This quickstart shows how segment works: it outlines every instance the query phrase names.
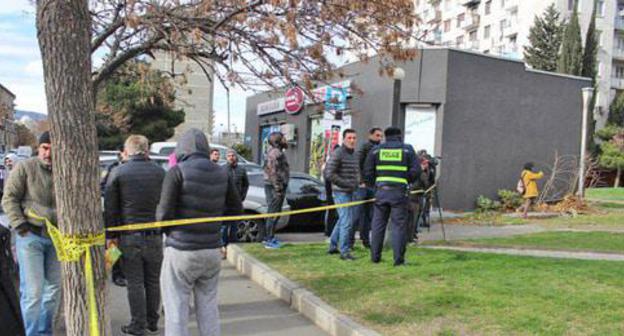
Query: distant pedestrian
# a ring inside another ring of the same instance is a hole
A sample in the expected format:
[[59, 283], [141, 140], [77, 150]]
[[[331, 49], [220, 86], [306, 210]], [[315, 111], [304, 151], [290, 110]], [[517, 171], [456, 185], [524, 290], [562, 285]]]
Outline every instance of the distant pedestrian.
[[[276, 213], [281, 212], [287, 189], [290, 176], [290, 168], [286, 157], [283, 152], [287, 147], [287, 143], [282, 133], [278, 132], [274, 132], [269, 135], [269, 146], [264, 163], [265, 195], [269, 213]], [[276, 238], [274, 232], [279, 217], [266, 218], [264, 232], [264, 246], [268, 249], [277, 249], [281, 247], [281, 243]]]
[[215, 163], [218, 163], [220, 160], [220, 152], [218, 149], [214, 148], [210, 150], [210, 160]]
[[[154, 222], [165, 172], [157, 163], [149, 160], [149, 148], [147, 138], [141, 135], [132, 135], [125, 141], [124, 150], [127, 162], [112, 170], [105, 189], [105, 198], [106, 226], [111, 227], [139, 223]], [[159, 229], [123, 232], [110, 237], [122, 251], [121, 266], [127, 280], [127, 293], [131, 317], [130, 324], [121, 327], [122, 334], [140, 336], [147, 334], [158, 334], [158, 325], [160, 306], [160, 288], [159, 281], [161, 265], [163, 257], [162, 246], [162, 236]]]
[[[221, 264], [220, 248], [222, 246], [219, 221], [185, 226], [176, 226], [164, 229], [166, 235], [164, 257], [161, 273], [161, 286], [165, 315], [165, 336], [190, 336], [188, 327], [190, 296], [194, 295], [197, 322], [200, 336], [220, 335], [217, 287]], [[177, 165], [170, 169], [165, 176], [157, 212], [157, 220], [162, 221], [166, 220], [214, 217], [229, 215], [239, 215], [242, 211], [242, 205], [234, 181], [225, 168], [211, 161], [209, 157], [209, 146], [205, 134], [197, 129], [191, 129], [183, 134], [176, 147]]]
[[55, 226], [57, 221], [56, 212], [56, 205], [52, 171], [51, 141], [49, 132], [45, 132], [39, 137], [38, 156], [20, 162], [16, 165], [9, 178], [5, 187], [2, 202], [2, 206], [9, 218], [11, 226], [17, 233], [16, 240], [16, 250], [19, 267], [20, 287], [20, 303], [27, 336], [42, 335], [52, 335], [52, 325], [57, 308], [60, 301], [61, 286], [60, 264], [45, 222], [34, 217], [31, 213], [39, 217], [45, 217]]
[[[227, 165], [227, 171], [233, 179], [242, 203], [245, 199], [249, 188], [249, 181], [246, 169], [242, 166], [238, 164], [238, 160], [237, 153], [233, 150], [229, 149], [226, 155]], [[227, 249], [226, 248], [229, 243], [237, 241], [237, 228], [238, 222], [224, 222], [222, 226], [222, 238], [224, 246], [222, 251], [224, 260], [226, 257]]]
[[527, 218], [531, 206], [539, 194], [537, 180], [542, 179], [544, 175], [542, 171], [535, 173], [534, 170], [534, 163], [528, 161], [524, 166], [520, 179], [522, 187], [521, 193], [524, 200], [523, 205], [517, 210], [522, 212], [522, 217]]
[[[333, 152], [327, 165], [325, 175], [332, 182], [332, 188], [335, 204], [341, 204], [348, 203], [353, 201], [354, 193], [358, 187], [360, 176], [359, 165], [355, 149], [357, 138], [356, 132], [352, 129], [345, 129], [343, 132], [343, 145]], [[344, 260], [353, 260], [355, 259], [351, 253], [350, 246], [350, 240], [351, 228], [353, 220], [353, 207], [343, 207], [337, 209], [338, 215], [338, 220], [331, 234], [328, 254], [335, 254], [340, 253], [340, 258]]]
[[389, 219], [392, 218], [392, 246], [394, 257], [394, 266], [400, 266], [405, 264], [405, 254], [407, 239], [408, 199], [408, 185], [414, 182], [420, 172], [420, 163], [412, 146], [403, 142], [400, 128], [390, 127], [385, 130], [386, 142], [374, 148], [369, 154], [366, 162], [364, 175], [368, 183], [376, 186], [374, 210], [371, 239], [371, 259], [374, 264], [381, 261], [382, 251], [386, 228]]
[[[374, 197], [374, 185], [367, 185], [363, 174], [365, 161], [369, 153], [372, 149], [380, 144], [383, 138], [383, 130], [379, 128], [375, 127], [369, 130], [369, 136], [367, 141], [361, 145], [357, 153], [360, 172], [360, 184], [354, 196], [354, 200], [366, 200]], [[355, 207], [354, 211], [353, 224], [350, 237], [350, 244], [352, 249], [355, 242], [355, 231], [359, 229], [361, 242], [366, 249], [370, 248], [370, 229], [373, 213], [373, 203], [366, 203]]]
[[4, 186], [9, 177], [10, 173], [14, 166], [17, 162], [17, 155], [16, 155], [12, 153], [8, 153], [4, 158], [4, 163], [0, 170], [0, 196], [3, 192]]

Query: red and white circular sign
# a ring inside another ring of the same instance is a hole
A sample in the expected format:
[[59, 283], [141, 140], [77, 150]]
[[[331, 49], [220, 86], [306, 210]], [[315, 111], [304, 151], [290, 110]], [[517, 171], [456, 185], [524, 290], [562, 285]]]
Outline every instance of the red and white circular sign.
[[303, 90], [299, 87], [294, 87], [287, 90], [285, 94], [285, 109], [287, 113], [291, 114], [295, 114], [299, 112], [303, 108], [304, 102], [304, 94]]

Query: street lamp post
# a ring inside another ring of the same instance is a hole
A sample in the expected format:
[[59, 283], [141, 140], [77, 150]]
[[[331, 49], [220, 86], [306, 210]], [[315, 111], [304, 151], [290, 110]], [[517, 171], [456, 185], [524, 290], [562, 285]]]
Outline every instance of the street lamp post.
[[585, 170], [585, 165], [587, 146], [587, 129], [589, 109], [589, 103], [591, 102], [594, 92], [594, 88], [590, 87], [585, 87], [587, 88], [582, 88], [582, 120], [581, 139], [581, 143], [579, 165], [578, 197], [582, 199], [584, 196]]
[[[404, 128], [399, 126], [400, 107], [401, 97], [401, 83], [405, 76], [405, 71], [399, 67], [395, 67], [393, 73], [394, 84], [393, 91], [392, 111], [391, 120], [391, 126], [395, 127]], [[388, 248], [391, 244], [391, 225], [387, 225], [384, 240], [384, 248]]]
[[393, 99], [392, 106], [391, 125], [397, 127], [399, 123], [401, 92], [401, 83], [405, 76], [405, 71], [399, 67], [394, 68], [393, 76], [394, 82]]

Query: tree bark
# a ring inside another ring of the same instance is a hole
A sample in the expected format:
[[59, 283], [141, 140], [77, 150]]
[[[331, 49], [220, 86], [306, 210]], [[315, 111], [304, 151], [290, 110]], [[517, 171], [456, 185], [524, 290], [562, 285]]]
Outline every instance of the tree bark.
[[620, 182], [621, 168], [617, 166], [615, 179], [614, 184], [615, 189], [620, 187]]
[[[91, 23], [87, 0], [37, 0], [37, 32], [43, 63], [48, 112], [51, 124], [54, 185], [58, 212], [58, 228], [65, 234], [82, 236], [101, 232], [103, 228], [98, 180], [97, 138], [95, 124], [94, 98], [91, 81], [90, 27]], [[89, 334], [88, 301], [85, 283], [84, 255], [80, 262], [62, 263], [65, 320], [67, 335], [83, 336]], [[100, 335], [110, 335], [110, 323], [106, 311], [106, 296], [104, 263], [102, 246], [92, 248], [95, 285]]]

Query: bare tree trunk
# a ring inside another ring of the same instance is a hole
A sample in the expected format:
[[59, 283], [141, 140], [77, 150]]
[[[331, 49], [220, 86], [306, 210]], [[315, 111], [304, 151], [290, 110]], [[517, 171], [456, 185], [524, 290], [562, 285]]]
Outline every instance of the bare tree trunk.
[[[93, 91], [91, 81], [90, 29], [91, 23], [87, 0], [37, 0], [37, 24], [38, 38], [43, 61], [44, 75], [48, 110], [51, 122], [54, 183], [57, 203], [59, 229], [65, 234], [85, 236], [103, 231], [98, 180], [97, 145]], [[88, 304], [83, 257], [81, 262], [63, 263], [62, 268], [63, 285], [67, 335], [83, 336], [89, 334]], [[99, 327], [101, 335], [110, 335], [110, 324], [106, 311], [106, 299], [105, 276], [103, 257], [104, 247], [92, 248]]]
[[615, 180], [614, 182], [614, 186], [615, 188], [619, 188], [620, 186], [620, 182], [621, 168], [619, 167], [617, 167]]

